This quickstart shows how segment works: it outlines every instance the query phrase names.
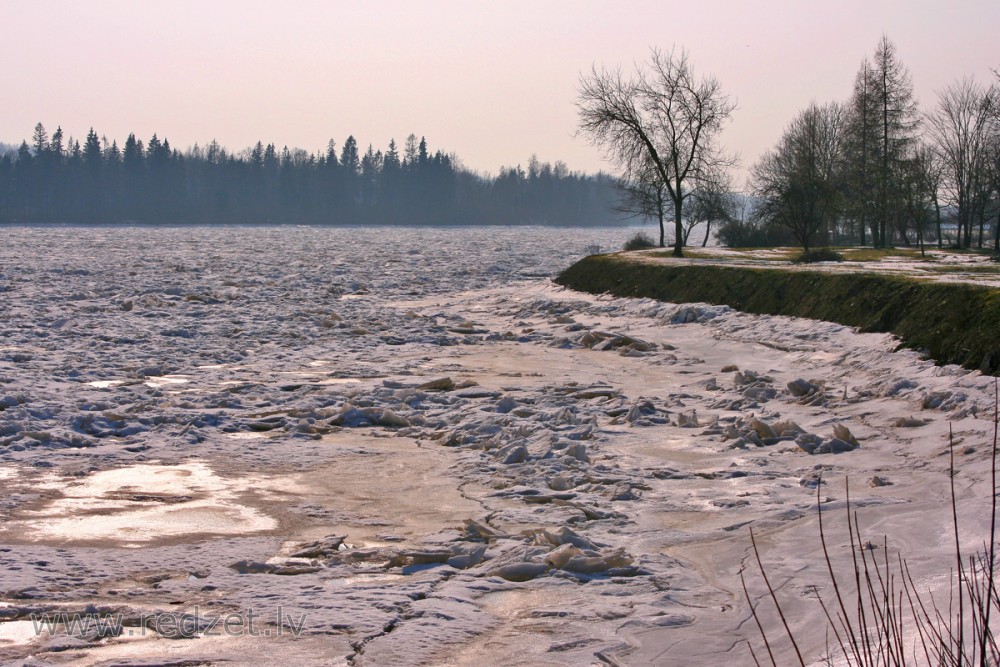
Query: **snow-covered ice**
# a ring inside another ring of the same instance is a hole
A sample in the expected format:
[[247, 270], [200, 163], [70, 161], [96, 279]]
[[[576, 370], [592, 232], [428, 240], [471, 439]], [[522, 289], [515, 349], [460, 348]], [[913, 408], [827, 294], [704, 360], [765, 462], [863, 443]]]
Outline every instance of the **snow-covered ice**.
[[[828, 514], [833, 559], [846, 563], [845, 478], [865, 535], [904, 554], [922, 586], [945, 586], [951, 556], [948, 469], [949, 427], [957, 444], [958, 504], [965, 549], [975, 550], [988, 532], [994, 379], [924, 361], [891, 338], [823, 322], [742, 314], [726, 307], [585, 295], [557, 288], [547, 278], [595, 246], [615, 250], [630, 233], [623, 229], [455, 228], [85, 227], [0, 228], [0, 662], [40, 664], [437, 664], [752, 664], [745, 640], [757, 638], [739, 582], [740, 569], [751, 562], [749, 525], [804, 647], [818, 660], [826, 644], [823, 614], [812, 593], [829, 589], [815, 528], [817, 484]], [[116, 631], [62, 627], [35, 635], [32, 617], [120, 618]], [[195, 624], [181, 633], [162, 630], [184, 614]], [[225, 633], [211, 621], [221, 617], [235, 621]], [[752, 596], [765, 592], [749, 569]]]

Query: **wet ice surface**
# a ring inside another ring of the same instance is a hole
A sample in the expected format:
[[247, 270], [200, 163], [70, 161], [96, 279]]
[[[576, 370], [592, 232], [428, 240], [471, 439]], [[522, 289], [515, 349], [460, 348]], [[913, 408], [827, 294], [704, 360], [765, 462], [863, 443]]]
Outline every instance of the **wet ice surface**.
[[[753, 635], [737, 574], [750, 555], [747, 526], [753, 524], [772, 574], [814, 656], [824, 647], [821, 611], [809, 598], [814, 586], [826, 587], [815, 537], [815, 486], [831, 509], [843, 509], [846, 475], [866, 529], [908, 556], [915, 575], [933, 583], [948, 563], [947, 431], [954, 427], [961, 478], [959, 507], [969, 548], [981, 543], [986, 517], [993, 384], [976, 373], [933, 366], [884, 337], [815, 321], [744, 315], [723, 307], [595, 297], [556, 289], [546, 278], [592, 247], [619, 248], [627, 230], [215, 228], [55, 228], [0, 229], [0, 661], [37, 664], [141, 664], [169, 660], [205, 664], [358, 664], [749, 664], [744, 639]], [[120, 636], [62, 631], [36, 638], [25, 623], [34, 613], [120, 614], [126, 621]], [[156, 630], [155, 619], [186, 612], [204, 620], [241, 612], [242, 631], [228, 637], [201, 624], [188, 642]], [[258, 634], [248, 632], [246, 610], [257, 616]], [[838, 532], [833, 557], [848, 554]]]
[[240, 534], [274, 530], [278, 522], [258, 511], [234, 502], [235, 489], [258, 481], [250, 477], [223, 481], [202, 461], [167, 466], [155, 462], [93, 472], [77, 481], [68, 482], [58, 478], [49, 483], [36, 483], [35, 488], [59, 489], [59, 496], [39, 510], [25, 514], [34, 518], [25, 529], [18, 528], [22, 535], [38, 541], [97, 542], [113, 540], [126, 545], [136, 545], [172, 536]]

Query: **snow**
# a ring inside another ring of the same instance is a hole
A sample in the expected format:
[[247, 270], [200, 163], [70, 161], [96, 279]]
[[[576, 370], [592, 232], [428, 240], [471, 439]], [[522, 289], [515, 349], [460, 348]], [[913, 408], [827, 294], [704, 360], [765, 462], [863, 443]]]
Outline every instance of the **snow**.
[[[164, 659], [239, 664], [655, 664], [752, 664], [745, 640], [758, 641], [739, 582], [740, 569], [751, 564], [750, 525], [804, 649], [818, 660], [825, 647], [824, 620], [811, 591], [830, 592], [815, 530], [817, 484], [836, 566], [848, 563], [845, 479], [866, 537], [906, 556], [919, 583], [944, 591], [951, 556], [948, 463], [949, 428], [954, 432], [963, 548], [979, 548], [988, 526], [994, 380], [956, 367], [939, 367], [897, 347], [893, 337], [810, 320], [746, 315], [726, 307], [585, 295], [557, 288], [547, 278], [594, 247], [619, 248], [631, 230], [514, 228], [409, 229], [221, 227], [57, 227], [0, 228], [0, 622], [0, 661], [89, 665]], [[220, 616], [255, 612], [267, 634], [196, 632], [197, 640], [177, 643], [153, 631], [119, 637], [58, 633], [29, 638], [23, 630], [32, 613]], [[275, 634], [281, 618], [303, 619], [301, 635]], [[756, 601], [765, 590], [749, 568], [748, 584]]]
[[[892, 276], [914, 277], [928, 281], [972, 284], [995, 288], [1000, 286], [1000, 268], [990, 255], [980, 252], [958, 251], [926, 246], [923, 256], [918, 255], [919, 249], [914, 247], [886, 251], [902, 253], [898, 255], [889, 254], [863, 263], [864, 271]], [[717, 245], [710, 245], [703, 248], [692, 248], [694, 255], [681, 259], [664, 257], [662, 249], [634, 251], [634, 256], [646, 262], [679, 264], [696, 264], [720, 263], [726, 267], [779, 268], [783, 270], [836, 273], [853, 273], [859, 269], [859, 261], [851, 248], [844, 251], [847, 261], [839, 262], [817, 262], [805, 264], [796, 263], [789, 259], [802, 251], [783, 248], [729, 248]], [[859, 249], [866, 255], [870, 249]]]

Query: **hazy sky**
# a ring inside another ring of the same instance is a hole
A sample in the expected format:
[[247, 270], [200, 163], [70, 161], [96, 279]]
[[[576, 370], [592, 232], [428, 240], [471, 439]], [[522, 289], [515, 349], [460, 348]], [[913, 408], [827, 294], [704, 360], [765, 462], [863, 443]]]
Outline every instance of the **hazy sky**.
[[28, 141], [36, 121], [82, 140], [90, 127], [121, 142], [130, 130], [145, 141], [155, 132], [178, 149], [215, 139], [235, 151], [261, 141], [316, 151], [353, 133], [361, 144], [384, 148], [391, 137], [401, 144], [409, 133], [426, 136], [431, 149], [457, 153], [467, 167], [495, 173], [500, 165], [525, 164], [533, 152], [543, 161], [564, 160], [572, 170], [607, 169], [600, 152], [574, 136], [579, 74], [594, 65], [628, 66], [647, 57], [650, 46], [687, 48], [697, 72], [714, 74], [739, 105], [726, 135], [726, 145], [740, 153], [745, 167], [776, 142], [786, 123], [810, 102], [846, 99], [862, 57], [871, 54], [884, 31], [911, 72], [921, 107], [931, 106], [937, 90], [966, 75], [985, 83], [1000, 64], [1000, 0], [842, 0], [822, 3], [799, 0], [728, 2], [508, 0], [498, 2], [427, 0], [342, 1], [338, 0], [166, 0], [143, 2], [132, 0], [0, 0], [0, 142]]

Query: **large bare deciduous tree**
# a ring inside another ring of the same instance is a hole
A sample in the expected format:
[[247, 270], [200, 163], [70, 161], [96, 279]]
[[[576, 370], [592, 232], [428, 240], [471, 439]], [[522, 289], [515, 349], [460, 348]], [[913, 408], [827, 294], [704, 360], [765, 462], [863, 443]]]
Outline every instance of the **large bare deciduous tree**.
[[935, 152], [927, 144], [920, 144], [912, 153], [911, 157], [903, 163], [900, 184], [901, 201], [904, 215], [899, 217], [898, 234], [909, 246], [908, 230], [912, 229], [916, 234], [916, 239], [923, 257], [925, 254], [925, 239], [927, 228], [933, 219], [936, 223], [939, 248], [941, 229], [941, 215], [937, 192], [940, 187], [941, 177], [940, 163]]
[[602, 148], [610, 160], [622, 170], [625, 182], [636, 185], [640, 193], [662, 185], [672, 205], [675, 228], [673, 255], [682, 257], [684, 204], [695, 190], [706, 186], [736, 163], [736, 159], [725, 152], [719, 143], [719, 135], [735, 107], [714, 77], [696, 77], [687, 52], [672, 50], [668, 54], [654, 48], [645, 66], [637, 65], [634, 73], [625, 76], [620, 68], [611, 70], [594, 67], [590, 73], [581, 77], [578, 101], [580, 130], [593, 144]]
[[839, 212], [841, 197], [838, 187], [836, 168], [844, 139], [845, 125], [845, 110], [840, 104], [833, 103], [822, 106], [813, 104], [795, 118], [785, 131], [777, 146], [763, 155], [752, 170], [751, 177], [753, 194], [761, 200], [755, 213], [759, 219], [785, 227], [791, 231], [808, 254], [815, 237], [820, 234], [824, 245], [829, 241], [829, 229]]
[[956, 207], [958, 221], [959, 245], [970, 248], [974, 213], [986, 188], [991, 134], [995, 132], [997, 120], [995, 108], [1000, 101], [1000, 90], [995, 86], [986, 88], [970, 79], [964, 79], [939, 93], [937, 108], [925, 117], [931, 140], [942, 164], [945, 196], [948, 202]]
[[693, 192], [689, 210], [688, 219], [685, 224], [684, 244], [687, 245], [691, 233], [696, 225], [700, 222], [705, 224], [705, 233], [700, 246], [705, 247], [711, 237], [712, 224], [720, 226], [737, 219], [737, 210], [740, 206], [739, 195], [735, 194], [730, 178], [724, 174]]

